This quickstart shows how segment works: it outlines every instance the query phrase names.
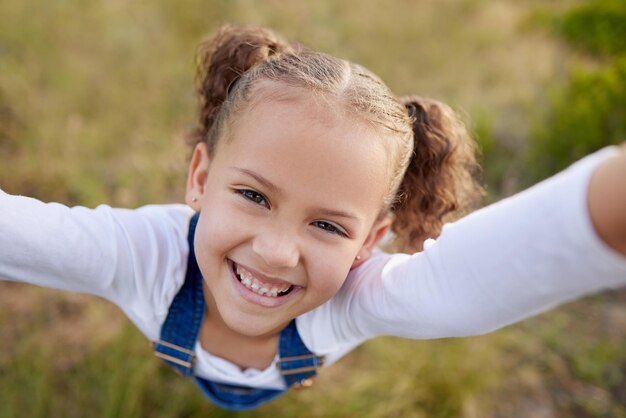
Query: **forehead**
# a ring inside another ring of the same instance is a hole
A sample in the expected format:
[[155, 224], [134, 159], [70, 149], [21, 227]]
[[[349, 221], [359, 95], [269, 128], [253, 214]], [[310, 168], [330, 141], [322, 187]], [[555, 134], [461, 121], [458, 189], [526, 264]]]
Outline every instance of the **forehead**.
[[216, 159], [227, 165], [256, 171], [276, 185], [288, 189], [291, 195], [308, 199], [316, 203], [350, 205], [353, 209], [376, 213], [381, 208], [390, 174], [388, 157], [383, 138], [373, 129], [344, 111], [339, 106], [317, 97], [300, 97], [295, 94], [280, 94], [257, 101], [239, 115], [229, 130], [228, 138], [217, 147]]

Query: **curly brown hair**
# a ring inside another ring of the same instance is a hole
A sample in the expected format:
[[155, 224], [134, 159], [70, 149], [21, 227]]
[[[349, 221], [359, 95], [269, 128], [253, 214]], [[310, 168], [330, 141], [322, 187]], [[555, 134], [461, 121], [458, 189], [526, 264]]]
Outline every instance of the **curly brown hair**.
[[460, 118], [445, 104], [433, 100], [414, 97], [397, 98], [378, 77], [362, 66], [288, 42], [268, 29], [228, 26], [221, 27], [218, 33], [201, 44], [198, 51], [197, 90], [199, 101], [198, 125], [188, 136], [188, 143], [193, 146], [201, 142], [206, 143], [211, 156], [220, 140], [227, 136], [228, 128], [245, 107], [258, 96], [258, 88], [265, 81], [304, 90], [308, 93], [323, 96], [331, 102], [341, 105], [349, 114], [386, 134], [380, 137], [385, 141], [392, 167], [387, 196], [382, 204], [380, 217], [393, 216], [392, 230], [395, 235], [393, 250], [408, 252], [421, 251], [424, 239], [438, 237], [443, 223], [474, 208], [483, 194], [478, 179], [480, 169], [475, 156], [476, 146]]
[[411, 96], [399, 98], [407, 108], [411, 118], [415, 144], [413, 153], [396, 196], [396, 203], [392, 209], [395, 216], [391, 229], [397, 235], [394, 247], [402, 251], [410, 250], [414, 251], [421, 250], [424, 240], [438, 236], [444, 223], [464, 215], [477, 207], [484, 193], [483, 188], [478, 180], [481, 176], [481, 168], [476, 159], [476, 145], [461, 118], [448, 106], [436, 100]]

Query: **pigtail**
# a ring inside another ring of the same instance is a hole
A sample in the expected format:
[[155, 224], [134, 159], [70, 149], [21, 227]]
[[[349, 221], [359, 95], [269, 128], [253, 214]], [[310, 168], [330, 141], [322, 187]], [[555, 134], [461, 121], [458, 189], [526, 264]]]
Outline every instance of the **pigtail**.
[[211, 151], [213, 147], [215, 139], [209, 137], [221, 107], [236, 84], [243, 74], [256, 65], [266, 61], [276, 54], [287, 52], [290, 48], [289, 44], [267, 29], [261, 28], [249, 28], [226, 25], [221, 27], [217, 34], [200, 44], [197, 55], [196, 91], [199, 102], [198, 123], [196, 127], [187, 137], [187, 142], [192, 146], [203, 141], [207, 141]]
[[414, 151], [398, 192], [396, 202], [392, 208], [394, 220], [391, 228], [396, 237], [393, 246], [396, 251], [411, 252], [420, 251], [426, 238], [435, 238], [439, 235], [444, 222], [455, 219], [472, 210], [477, 206], [483, 194], [483, 189], [478, 180], [481, 172], [480, 167], [476, 160], [476, 146], [462, 121], [449, 107], [440, 102], [412, 97], [401, 98], [411, 119], [414, 139]]

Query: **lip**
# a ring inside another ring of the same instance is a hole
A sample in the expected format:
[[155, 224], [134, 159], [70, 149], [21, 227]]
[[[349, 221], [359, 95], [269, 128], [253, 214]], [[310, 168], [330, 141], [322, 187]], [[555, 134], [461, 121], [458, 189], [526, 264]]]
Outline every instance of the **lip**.
[[[293, 288], [286, 296], [274, 297], [264, 296], [253, 292], [241, 283], [236, 276], [234, 272], [234, 266], [238, 264], [227, 258], [226, 262], [229, 273], [232, 279], [233, 284], [243, 299], [250, 303], [261, 306], [271, 308], [280, 306], [286, 304], [296, 296], [303, 288], [300, 286], [292, 284]], [[272, 280], [263, 275], [259, 274], [259, 277], [271, 282]], [[257, 272], [251, 269], [244, 267], [256, 276]], [[286, 282], [282, 281], [280, 282], [284, 283]]]

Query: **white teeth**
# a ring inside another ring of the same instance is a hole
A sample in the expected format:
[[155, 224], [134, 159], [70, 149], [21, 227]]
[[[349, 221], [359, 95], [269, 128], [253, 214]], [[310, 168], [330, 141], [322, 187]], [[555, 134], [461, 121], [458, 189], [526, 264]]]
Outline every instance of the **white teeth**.
[[256, 279], [251, 273], [238, 265], [236, 265], [236, 272], [239, 277], [240, 281], [245, 287], [249, 289], [255, 293], [265, 296], [273, 297], [277, 297], [279, 293], [283, 293], [290, 289], [292, 285], [286, 285], [280, 288], [274, 287], [269, 288]]

